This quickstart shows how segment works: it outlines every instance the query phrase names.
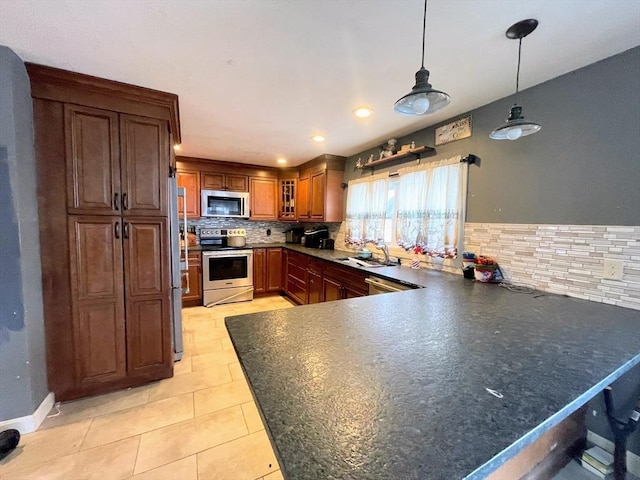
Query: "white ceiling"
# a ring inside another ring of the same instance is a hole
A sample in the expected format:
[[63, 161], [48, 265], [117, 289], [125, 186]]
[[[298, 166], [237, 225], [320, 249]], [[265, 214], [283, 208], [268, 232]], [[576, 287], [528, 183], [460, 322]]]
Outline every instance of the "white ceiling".
[[[182, 129], [182, 155], [275, 166], [275, 158], [283, 155], [292, 167], [323, 153], [348, 156], [514, 93], [518, 42], [506, 39], [505, 30], [520, 19], [537, 18], [540, 23], [536, 31], [523, 40], [521, 88], [527, 88], [640, 44], [640, 0], [431, 0], [428, 5], [425, 67], [431, 71], [431, 84], [452, 97], [450, 106], [428, 117], [406, 117], [393, 112], [394, 101], [410, 91], [420, 64], [423, 2], [419, 0], [103, 0], [0, 0], [0, 44], [10, 47], [24, 60], [179, 94]], [[357, 105], [368, 105], [376, 111], [368, 120], [356, 119], [351, 112]], [[319, 132], [328, 139], [322, 144], [312, 142], [310, 137]]]

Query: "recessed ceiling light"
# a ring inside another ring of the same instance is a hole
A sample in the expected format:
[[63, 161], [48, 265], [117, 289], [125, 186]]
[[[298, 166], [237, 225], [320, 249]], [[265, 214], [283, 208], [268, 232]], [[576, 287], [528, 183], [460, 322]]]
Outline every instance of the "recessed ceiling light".
[[325, 137], [321, 135], [315, 135], [311, 137], [313, 141], [318, 142], [323, 142], [325, 139]]
[[179, 144], [175, 144], [173, 147], [174, 150], [177, 151], [181, 150], [181, 146]]
[[278, 164], [285, 164], [287, 163], [286, 159], [282, 158], [278, 158], [277, 161]]
[[374, 110], [368, 107], [359, 107], [354, 110], [353, 109], [353, 114], [357, 117], [362, 118], [366, 118], [372, 115], [373, 111]]

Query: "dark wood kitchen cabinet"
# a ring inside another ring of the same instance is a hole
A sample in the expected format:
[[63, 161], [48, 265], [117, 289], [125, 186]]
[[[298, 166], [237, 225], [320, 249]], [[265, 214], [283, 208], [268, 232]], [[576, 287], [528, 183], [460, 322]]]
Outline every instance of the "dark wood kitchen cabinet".
[[119, 213], [123, 215], [167, 215], [168, 133], [166, 121], [112, 112], [100, 109], [64, 104], [66, 147], [66, 167], [68, 186], [68, 214], [112, 215]]
[[282, 272], [283, 268], [282, 257], [282, 248], [253, 248], [253, 264], [254, 268], [253, 273], [254, 293], [258, 295], [279, 293], [282, 289]]
[[287, 251], [286, 278], [285, 291], [288, 297], [292, 299], [295, 303], [302, 304], [307, 304], [307, 267], [310, 256], [294, 251]]
[[27, 64], [33, 100], [39, 217], [41, 242], [44, 321], [49, 389], [62, 401], [124, 388], [172, 376], [170, 254], [168, 223], [168, 178], [170, 166], [170, 132], [180, 142], [177, 99], [174, 95], [38, 65]]
[[[182, 187], [185, 189], [186, 205], [186, 214], [187, 218], [199, 218], [200, 216], [201, 203], [200, 186], [200, 171], [182, 171], [178, 170], [176, 174], [177, 182], [178, 187]], [[178, 213], [180, 217], [184, 217], [184, 211], [183, 200], [180, 196], [178, 199]]]
[[297, 178], [282, 178], [278, 180], [278, 219], [282, 221], [297, 220], [297, 207], [296, 202], [297, 182]]
[[277, 178], [250, 177], [250, 220], [274, 221], [278, 219], [278, 209], [277, 194], [278, 182]]
[[323, 277], [324, 282], [323, 286], [325, 301], [352, 298], [368, 295], [368, 285], [365, 281], [368, 275], [361, 271], [331, 262], [327, 262], [325, 266]]
[[300, 166], [300, 173], [298, 181], [296, 198], [297, 212], [297, 217], [299, 221], [326, 222], [339, 222], [343, 220], [344, 194], [342, 186], [344, 174], [345, 157], [324, 154]]
[[215, 190], [230, 191], [245, 192], [249, 191], [248, 176], [228, 173], [204, 172], [202, 174], [201, 188], [204, 190]]
[[322, 285], [322, 274], [324, 261], [318, 259], [312, 258], [308, 260], [307, 273], [307, 304], [313, 304], [323, 302], [324, 300]]
[[[202, 284], [203, 280], [202, 275], [202, 255], [200, 251], [188, 251], [188, 268], [186, 272], [182, 272], [182, 280], [181, 285], [183, 292], [188, 288], [188, 292], [182, 294], [182, 306], [184, 307], [203, 306], [203, 301]], [[184, 255], [182, 255], [180, 260], [184, 259]]]

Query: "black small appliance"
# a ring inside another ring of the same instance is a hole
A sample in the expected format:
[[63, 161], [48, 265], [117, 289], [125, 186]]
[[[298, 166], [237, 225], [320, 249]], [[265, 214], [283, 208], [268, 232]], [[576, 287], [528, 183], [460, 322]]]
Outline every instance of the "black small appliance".
[[304, 233], [304, 229], [302, 228], [290, 228], [284, 232], [286, 236], [286, 243], [289, 243], [300, 244], [302, 240], [302, 237]]
[[305, 247], [312, 248], [320, 248], [320, 244], [321, 240], [329, 238], [329, 232], [327, 227], [318, 227], [317, 229], [311, 230], [306, 230], [302, 239], [302, 243]]

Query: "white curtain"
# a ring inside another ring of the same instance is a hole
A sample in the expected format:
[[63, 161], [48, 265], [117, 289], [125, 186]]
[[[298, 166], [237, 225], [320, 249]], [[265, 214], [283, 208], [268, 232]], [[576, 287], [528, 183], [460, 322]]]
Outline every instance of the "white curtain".
[[396, 239], [399, 246], [412, 251], [418, 246], [424, 254], [435, 257], [453, 258], [457, 256], [458, 245], [463, 226], [466, 189], [467, 164], [460, 162], [461, 156], [414, 167], [399, 169], [400, 181], [397, 191]]
[[376, 242], [384, 238], [384, 226], [386, 210], [388, 183], [388, 172], [383, 173], [360, 179], [349, 181], [348, 188], [346, 214], [346, 227], [345, 244], [355, 248], [363, 246], [368, 242]]

